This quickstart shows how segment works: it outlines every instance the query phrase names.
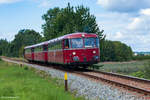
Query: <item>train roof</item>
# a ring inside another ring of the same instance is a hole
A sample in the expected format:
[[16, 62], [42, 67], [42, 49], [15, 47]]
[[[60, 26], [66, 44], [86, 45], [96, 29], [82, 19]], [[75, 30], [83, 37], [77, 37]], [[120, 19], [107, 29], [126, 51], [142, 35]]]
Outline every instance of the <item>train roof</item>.
[[25, 49], [29, 48], [33, 48], [39, 46], [45, 45], [49, 43], [56, 42], [54, 41], [58, 41], [68, 38], [75, 38], [88, 37], [98, 37], [96, 34], [92, 33], [85, 33], [79, 32], [77, 33], [73, 33], [62, 36], [57, 38], [53, 39], [43, 42], [33, 45], [29, 46], [26, 46]]

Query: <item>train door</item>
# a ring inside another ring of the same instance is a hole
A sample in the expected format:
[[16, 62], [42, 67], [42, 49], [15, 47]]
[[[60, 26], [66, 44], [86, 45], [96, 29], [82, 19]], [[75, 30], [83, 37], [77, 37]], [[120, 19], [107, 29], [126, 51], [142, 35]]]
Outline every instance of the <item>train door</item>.
[[69, 50], [70, 46], [70, 40], [69, 39], [65, 39], [64, 41], [63, 39], [63, 54], [64, 62], [65, 64], [70, 63], [71, 57], [71, 51]]
[[32, 61], [34, 61], [34, 48], [31, 48], [31, 51]]
[[49, 61], [48, 60], [48, 45], [43, 45], [43, 53], [44, 57], [43, 57], [45, 62]]

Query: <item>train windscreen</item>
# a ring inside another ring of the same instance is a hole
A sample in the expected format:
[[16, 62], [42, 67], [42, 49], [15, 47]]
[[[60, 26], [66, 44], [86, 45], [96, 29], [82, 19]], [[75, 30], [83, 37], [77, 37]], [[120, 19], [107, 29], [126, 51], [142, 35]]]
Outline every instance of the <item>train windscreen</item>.
[[72, 39], [71, 40], [72, 44], [72, 48], [83, 48], [83, 39], [81, 38], [74, 38]]
[[92, 38], [84, 38], [85, 48], [90, 48], [99, 47], [99, 40], [100, 39], [96, 38], [90, 37]]
[[85, 48], [87, 48], [91, 47], [91, 48], [95, 47], [96, 43], [95, 45], [95, 38], [85, 38], [84, 40], [85, 44]]
[[[75, 38], [71, 39], [71, 42], [72, 48], [84, 48], [82, 47], [89, 48], [95, 48], [95, 47], [99, 48], [99, 38], [91, 37], [89, 38]], [[83, 41], [84, 39], [84, 43]]]

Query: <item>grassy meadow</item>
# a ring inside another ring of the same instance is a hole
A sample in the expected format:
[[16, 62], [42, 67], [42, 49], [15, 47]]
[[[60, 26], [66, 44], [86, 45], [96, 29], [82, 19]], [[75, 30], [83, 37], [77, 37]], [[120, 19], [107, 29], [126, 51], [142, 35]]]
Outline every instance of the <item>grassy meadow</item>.
[[122, 74], [129, 75], [142, 78], [150, 79], [150, 60], [135, 60], [137, 61], [122, 62], [105, 62], [99, 63], [96, 65], [103, 66], [98, 69], [100, 70], [109, 72], [113, 72]]
[[64, 91], [63, 80], [61, 80], [62, 84], [56, 84], [58, 80], [59, 79], [54, 79], [44, 73], [45, 72], [34, 70], [36, 69], [31, 69], [26, 66], [24, 67], [19, 67], [19, 65], [0, 61], [0, 100], [38, 100], [83, 100], [83, 98], [78, 97], [78, 98], [73, 95], [73, 94]]

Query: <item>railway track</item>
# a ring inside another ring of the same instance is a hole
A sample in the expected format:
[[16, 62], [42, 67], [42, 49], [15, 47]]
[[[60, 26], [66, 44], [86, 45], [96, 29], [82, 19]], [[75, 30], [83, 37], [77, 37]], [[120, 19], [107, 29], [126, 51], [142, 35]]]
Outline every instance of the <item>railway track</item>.
[[[97, 81], [105, 82], [107, 84], [112, 85], [119, 88], [122, 88], [131, 92], [136, 93], [135, 95], [140, 94], [140, 96], [144, 96], [146, 100], [150, 100], [150, 80], [143, 79], [129, 76], [125, 75], [122, 75], [114, 73], [106, 72], [91, 70], [82, 71], [76, 70], [65, 69], [61, 67], [59, 67], [53, 66], [53, 68], [58, 70], [65, 71], [71, 73], [72, 73], [85, 77], [96, 80]], [[1, 58], [12, 60], [14, 60], [14, 59], [3, 57]], [[23, 61], [18, 60], [15, 60], [16, 61], [24, 63], [28, 63]], [[44, 66], [46, 66], [45, 64]]]
[[126, 89], [130, 91], [135, 92], [139, 94], [141, 94], [145, 96], [149, 96], [150, 98], [150, 81], [148, 80], [138, 78], [127, 76], [114, 73], [103, 72], [97, 71], [92, 71], [90, 72], [85, 72], [81, 73], [77, 72], [79, 74], [89, 77], [94, 79], [103, 81], [109, 84], [110, 84], [121, 87], [122, 88]]

